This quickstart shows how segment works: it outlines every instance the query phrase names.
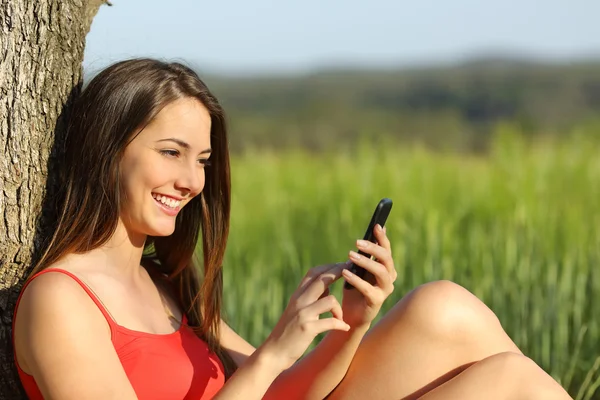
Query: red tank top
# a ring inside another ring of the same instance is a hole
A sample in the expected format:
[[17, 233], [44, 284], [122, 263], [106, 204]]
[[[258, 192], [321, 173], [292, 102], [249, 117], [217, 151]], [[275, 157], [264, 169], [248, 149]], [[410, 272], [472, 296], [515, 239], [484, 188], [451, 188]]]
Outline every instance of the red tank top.
[[[131, 330], [117, 324], [100, 301], [86, 284], [70, 272], [56, 268], [49, 268], [39, 272], [26, 282], [21, 291], [15, 309], [15, 313], [24, 290], [33, 279], [41, 274], [53, 271], [68, 275], [82, 287], [102, 312], [109, 324], [112, 343], [139, 400], [155, 400], [176, 399], [195, 400], [212, 398], [224, 384], [224, 368], [218, 357], [210, 351], [206, 343], [195, 335], [193, 331], [186, 325], [187, 319], [184, 314], [182, 326], [176, 332], [168, 334], [154, 334]], [[21, 381], [29, 398], [33, 400], [43, 400], [43, 397], [33, 377], [22, 370], [14, 356], [15, 361]]]

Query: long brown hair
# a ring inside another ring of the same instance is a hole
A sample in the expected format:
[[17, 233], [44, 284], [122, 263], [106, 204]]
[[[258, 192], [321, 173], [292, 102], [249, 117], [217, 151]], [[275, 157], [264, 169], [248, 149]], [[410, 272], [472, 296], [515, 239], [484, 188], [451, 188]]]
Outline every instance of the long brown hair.
[[[147, 237], [141, 264], [163, 273], [171, 283], [191, 327], [208, 345], [224, 364], [226, 379], [236, 370], [235, 362], [221, 346], [218, 339], [222, 304], [222, 265], [229, 229], [230, 207], [230, 172], [226, 122], [223, 109], [204, 83], [193, 70], [179, 63], [170, 63], [144, 58], [118, 62], [105, 69], [93, 78], [74, 103], [65, 141], [64, 160], [60, 166], [61, 201], [56, 228], [44, 252], [34, 267], [32, 275], [71, 253], [84, 253], [99, 247], [106, 243], [116, 230], [120, 210], [123, 204], [120, 163], [125, 147], [167, 104], [184, 97], [198, 99], [207, 109], [211, 117], [211, 166], [207, 168], [205, 186], [201, 194], [192, 199], [177, 215], [175, 231], [169, 237]], [[195, 252], [201, 229], [204, 269], [199, 268]]]

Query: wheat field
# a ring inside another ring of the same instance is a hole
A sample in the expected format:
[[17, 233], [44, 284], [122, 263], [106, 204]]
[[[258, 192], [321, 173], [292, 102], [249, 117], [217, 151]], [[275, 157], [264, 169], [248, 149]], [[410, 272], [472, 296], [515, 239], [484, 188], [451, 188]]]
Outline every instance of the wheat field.
[[[224, 311], [232, 326], [255, 346], [260, 345], [277, 322], [290, 296], [307, 270], [312, 266], [345, 260], [356, 239], [362, 236], [374, 208], [381, 197], [391, 197], [395, 204], [386, 224], [399, 274], [395, 291], [385, 303], [380, 316], [414, 287], [431, 280], [448, 279], [461, 284], [480, 298], [497, 314], [507, 332], [524, 351], [563, 385], [575, 399], [600, 398], [600, 311], [592, 306], [600, 303], [600, 239], [596, 228], [600, 220], [600, 209], [596, 206], [600, 195], [600, 161], [597, 145], [585, 136], [575, 136], [566, 141], [529, 144], [516, 135], [504, 134], [496, 137], [489, 155], [479, 157], [455, 154], [436, 154], [416, 146], [408, 147], [390, 143], [364, 143], [354, 152], [315, 154], [304, 151], [277, 153], [253, 151], [232, 158], [232, 181], [233, 197], [231, 231], [224, 267]], [[332, 292], [341, 300], [341, 282], [337, 282]]]

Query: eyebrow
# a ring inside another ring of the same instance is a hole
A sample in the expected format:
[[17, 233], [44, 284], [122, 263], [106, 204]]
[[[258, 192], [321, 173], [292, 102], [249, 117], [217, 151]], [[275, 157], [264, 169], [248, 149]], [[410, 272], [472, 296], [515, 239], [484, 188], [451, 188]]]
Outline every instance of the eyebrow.
[[[162, 139], [157, 141], [157, 142], [170, 141], [174, 142], [183, 148], [187, 150], [191, 148], [189, 144], [184, 141], [181, 140], [176, 138], [168, 138], [166, 139]], [[213, 152], [212, 151], [211, 147], [200, 152], [200, 154], [204, 154]]]

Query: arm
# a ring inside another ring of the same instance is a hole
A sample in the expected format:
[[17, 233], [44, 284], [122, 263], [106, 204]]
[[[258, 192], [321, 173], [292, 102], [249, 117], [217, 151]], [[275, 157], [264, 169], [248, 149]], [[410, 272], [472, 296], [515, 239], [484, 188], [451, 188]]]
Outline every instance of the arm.
[[60, 273], [47, 273], [35, 278], [25, 289], [15, 316], [15, 349], [19, 363], [22, 369], [33, 376], [44, 398], [67, 400], [85, 399], [92, 400], [108, 399], [133, 400], [137, 397], [125, 373], [111, 341], [109, 327], [104, 317], [89, 297], [74, 280]]
[[254, 399], [262, 399], [269, 388], [277, 376], [281, 373], [280, 369], [273, 366], [277, 363], [272, 363], [268, 356], [259, 349], [248, 356], [243, 363], [229, 379], [213, 399], [215, 400]]
[[[300, 399], [323, 399], [336, 387], [345, 375], [358, 346], [368, 327], [354, 329], [347, 332], [339, 331], [332, 331], [327, 334], [314, 350], [305, 356], [291, 367], [278, 375], [266, 391], [265, 399], [291, 398], [292, 394]], [[234, 332], [228, 325], [221, 321], [221, 342], [239, 366], [245, 365], [246, 361], [254, 354], [255, 348]]]
[[[292, 399], [324, 399], [341, 381], [345, 375], [357, 349], [368, 327], [353, 329], [347, 332], [337, 331], [329, 332], [314, 349], [290, 368], [279, 375], [267, 393], [266, 399], [277, 399], [281, 398]], [[294, 397], [291, 397], [292, 392]]]
[[[266, 341], [243, 362], [238, 370], [223, 389], [226, 390], [231, 380], [237, 378], [235, 384], [238, 389], [229, 391], [238, 395], [227, 399], [240, 398], [247, 399], [260, 394], [260, 398], [304, 398], [308, 396], [322, 399], [334, 389], [344, 376], [360, 340], [363, 334], [356, 331], [349, 335], [333, 335], [308, 356], [298, 362], [317, 335], [323, 332], [340, 331], [347, 333], [351, 330], [351, 326], [342, 320], [342, 309], [334, 295], [325, 295], [328, 287], [342, 275], [347, 263], [336, 263], [318, 266], [309, 270], [291, 297], [280, 319]], [[241, 354], [252, 352], [252, 348], [227, 327], [220, 336], [221, 343], [237, 360], [242, 359]], [[325, 311], [332, 314], [331, 318], [320, 318]], [[251, 391], [245, 393], [241, 391], [245, 384]], [[354, 325], [365, 326], [369, 323]], [[298, 392], [301, 387], [304, 392]]]
[[277, 398], [286, 393], [296, 393], [297, 398], [308, 399], [323, 399], [335, 388], [345, 375], [362, 338], [378, 313], [384, 301], [394, 289], [393, 283], [397, 276], [390, 248], [390, 243], [381, 226], [377, 225], [374, 231], [378, 244], [361, 241], [357, 241], [357, 247], [362, 250], [368, 255], [374, 256], [377, 261], [353, 252], [349, 253], [349, 257], [359, 266], [364, 268], [374, 276], [376, 280], [375, 286], [354, 274], [346, 274], [345, 278], [356, 290], [344, 290], [344, 320], [355, 328], [346, 332], [338, 331], [331, 331], [319, 344], [316, 349], [283, 373], [278, 378], [269, 391], [274, 393], [272, 398]]

